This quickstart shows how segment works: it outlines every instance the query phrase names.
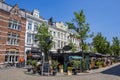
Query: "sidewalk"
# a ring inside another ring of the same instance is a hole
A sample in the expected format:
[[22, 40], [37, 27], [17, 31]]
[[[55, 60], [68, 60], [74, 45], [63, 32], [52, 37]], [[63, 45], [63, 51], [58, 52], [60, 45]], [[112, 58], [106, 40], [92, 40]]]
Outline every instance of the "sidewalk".
[[[118, 65], [120, 65], [120, 63], [116, 63], [110, 66], [105, 67], [98, 69], [90, 70], [86, 72], [82, 72], [77, 74], [78, 75], [86, 75], [99, 73], [103, 71], [107, 70]], [[62, 76], [67, 74], [65, 74], [58, 73], [56, 74], [60, 76], [61, 75]]]
[[[90, 70], [86, 72], [77, 73], [77, 76], [88, 75], [92, 74], [96, 74], [109, 69], [118, 65], [120, 65], [120, 63], [117, 63], [113, 64], [113, 65], [102, 68], [98, 69]], [[67, 73], [57, 73], [56, 77], [57, 76], [67, 76]], [[32, 74], [34, 76], [41, 76], [38, 74], [26, 73], [27, 74], [31, 75]], [[75, 75], [70, 75], [73, 76]], [[25, 68], [24, 67], [24, 69], [25, 69]], [[52, 76], [52, 75], [51, 74], [51, 76]]]
[[118, 65], [120, 65], [120, 61], [119, 63], [116, 63], [110, 66], [105, 67], [103, 68], [91, 70], [88, 71], [89, 74], [98, 73], [109, 69]]

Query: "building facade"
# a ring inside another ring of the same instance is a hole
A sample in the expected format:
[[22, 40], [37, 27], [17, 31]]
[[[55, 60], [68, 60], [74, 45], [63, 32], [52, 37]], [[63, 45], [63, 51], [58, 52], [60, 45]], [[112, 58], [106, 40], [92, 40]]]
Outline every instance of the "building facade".
[[63, 22], [55, 22], [57, 23], [53, 23], [53, 25], [49, 25], [49, 31], [53, 37], [53, 42], [55, 43], [51, 50], [53, 52], [57, 52], [58, 49], [62, 49], [64, 46], [68, 44], [68, 40], [67, 36], [68, 36], [67, 28], [64, 24]]
[[[73, 43], [76, 48], [76, 51], [81, 51], [80, 45], [81, 41], [82, 40], [76, 37], [77, 35], [78, 37], [78, 33], [73, 29], [67, 29], [68, 35], [68, 42], [71, 42]], [[69, 44], [70, 43], [68, 43], [68, 44]]]
[[25, 41], [24, 43], [25, 39], [25, 25], [26, 27], [25, 23], [26, 25], [25, 13], [21, 10], [20, 10], [18, 5], [12, 6], [9, 5], [5, 3], [1, 2], [0, 3], [0, 64], [9, 63], [14, 63], [16, 64], [21, 62], [24, 61], [24, 47]]
[[32, 52], [35, 53], [32, 51], [36, 51], [34, 52], [39, 51], [38, 45], [36, 41], [35, 40], [35, 36], [37, 33], [37, 27], [41, 25], [41, 24], [45, 22], [45, 21], [40, 15], [39, 11], [35, 9], [35, 10], [32, 11], [34, 12], [25, 11], [26, 13], [26, 29], [25, 42], [25, 63], [27, 59], [27, 54]]
[[26, 29], [25, 42], [25, 53], [27, 50], [31, 50], [33, 48], [38, 48], [37, 43], [35, 41], [35, 36], [37, 33], [37, 27], [43, 23], [44, 21], [39, 15], [39, 11], [38, 10], [34, 10], [31, 14], [31, 12], [26, 12]]
[[[53, 52], [57, 52], [58, 49], [63, 49], [63, 47], [67, 45], [71, 42], [76, 46], [76, 51], [80, 51], [80, 41], [81, 43], [80, 39], [79, 39], [73, 35], [78, 35], [76, 31], [72, 29], [68, 29], [66, 25], [62, 22], [55, 22], [57, 23], [53, 23], [53, 24], [49, 26], [49, 31], [53, 37], [53, 42], [55, 43], [52, 49], [50, 50]], [[74, 36], [71, 36], [72, 35]]]
[[[40, 15], [39, 11], [35, 9], [33, 12], [30, 12], [24, 9], [20, 9], [18, 5], [13, 6], [7, 5], [9, 4], [4, 3], [4, 0], [1, 0], [0, 3], [0, 64], [9, 63], [14, 63], [16, 64], [22, 62], [26, 62], [27, 58], [27, 52], [34, 50], [39, 50], [37, 42], [35, 42], [35, 36], [37, 33], [37, 27], [43, 23], [46, 23], [47, 21], [48, 20], [44, 20]], [[49, 29], [49, 31], [53, 37], [54, 45], [52, 49], [50, 50], [53, 52], [57, 52], [58, 49], [63, 49], [64, 46], [68, 45], [71, 40], [77, 48], [77, 52], [78, 51], [80, 50], [79, 43], [80, 45], [80, 40], [73, 36], [70, 35], [73, 34], [78, 34], [73, 30], [68, 29], [66, 25], [62, 22], [56, 22], [51, 24], [50, 25], [48, 21]]]

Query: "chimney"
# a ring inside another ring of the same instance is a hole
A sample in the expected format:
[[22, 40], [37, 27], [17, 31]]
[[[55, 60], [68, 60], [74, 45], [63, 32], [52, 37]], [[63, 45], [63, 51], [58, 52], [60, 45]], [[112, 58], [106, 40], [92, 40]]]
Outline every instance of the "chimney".
[[53, 20], [52, 16], [49, 20], [48, 24], [51, 25], [53, 25]]
[[0, 2], [5, 2], [5, 0], [0, 0]]

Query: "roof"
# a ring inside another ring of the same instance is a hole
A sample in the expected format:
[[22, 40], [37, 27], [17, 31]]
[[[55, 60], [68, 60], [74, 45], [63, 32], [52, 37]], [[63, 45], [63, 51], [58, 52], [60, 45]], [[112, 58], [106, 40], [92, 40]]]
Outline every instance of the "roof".
[[[14, 6], [12, 6], [6, 3], [0, 2], [0, 9], [6, 11], [6, 12], [10, 12], [11, 10]], [[21, 16], [25, 18], [25, 12], [23, 10], [19, 9], [20, 11]], [[17, 5], [16, 3], [15, 7]]]
[[79, 34], [73, 29], [68, 29], [68, 32], [74, 34]]

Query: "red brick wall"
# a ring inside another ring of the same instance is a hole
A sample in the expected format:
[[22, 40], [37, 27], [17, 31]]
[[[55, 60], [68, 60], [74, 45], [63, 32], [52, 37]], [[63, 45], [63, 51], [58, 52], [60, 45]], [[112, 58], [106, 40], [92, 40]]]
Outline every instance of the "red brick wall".
[[[19, 54], [20, 55], [24, 56], [24, 52], [25, 38], [25, 31], [26, 27], [25, 29], [26, 25], [26, 19], [21, 17], [21, 16], [16, 15], [6, 12], [2, 10], [0, 10], [0, 63], [3, 62], [5, 62], [5, 57], [6, 56], [2, 55], [6, 53], [6, 49], [10, 49], [8, 48], [12, 49], [16, 49], [20, 51]], [[7, 39], [7, 33], [10, 32], [19, 33], [20, 35], [20, 45], [18, 46], [7, 45], [6, 43]], [[10, 29], [8, 27], [9, 20], [10, 18], [18, 20], [20, 20], [22, 24], [21, 26], [21, 30], [20, 31], [16, 30]]]

